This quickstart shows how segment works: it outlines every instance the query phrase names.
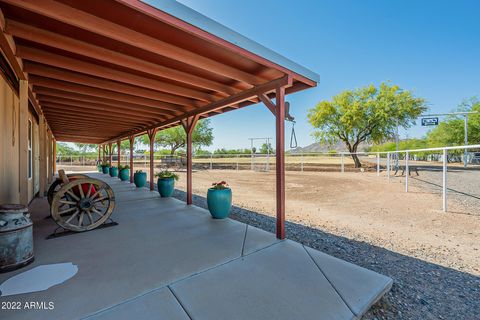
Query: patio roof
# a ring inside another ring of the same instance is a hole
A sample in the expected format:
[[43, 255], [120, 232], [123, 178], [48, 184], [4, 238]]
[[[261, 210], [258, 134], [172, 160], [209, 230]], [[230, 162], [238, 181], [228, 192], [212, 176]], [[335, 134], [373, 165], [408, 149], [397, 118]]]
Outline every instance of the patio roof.
[[37, 0], [31, 1], [1, 0], [3, 34], [0, 45], [20, 79], [28, 79], [31, 92], [29, 97], [43, 112], [56, 140], [90, 143], [105, 143], [143, 133], [152, 128], [162, 129], [179, 124], [182, 119], [196, 115], [207, 117], [260, 102], [259, 95], [265, 94], [270, 98], [275, 97], [275, 89], [282, 86], [287, 94], [317, 85], [318, 75], [173, 0], [148, 1], [149, 4], [134, 0], [99, 0], [94, 2], [69, 0]]

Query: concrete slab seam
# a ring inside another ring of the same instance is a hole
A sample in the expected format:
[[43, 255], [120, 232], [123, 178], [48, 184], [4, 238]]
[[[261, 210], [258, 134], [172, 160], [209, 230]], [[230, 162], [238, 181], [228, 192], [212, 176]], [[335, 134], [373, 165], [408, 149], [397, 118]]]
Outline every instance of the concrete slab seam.
[[192, 316], [190, 314], [187, 309], [176, 294], [175, 293], [173, 289], [173, 288], [169, 287], [171, 286], [169, 284], [167, 287], [172, 294], [175, 298], [181, 307], [189, 318], [189, 319], [193, 320]]
[[340, 293], [320, 267], [315, 260], [308, 251], [304, 245], [302, 245], [303, 248], [312, 261], [314, 263], [325, 278], [337, 294], [348, 308], [354, 316], [355, 318], [359, 318], [358, 317], [351, 307], [348, 303]]
[[244, 250], [247, 236], [248, 228], [248, 224], [244, 224], [246, 225], [244, 237], [242, 247], [241, 255], [243, 258], [244, 254]]

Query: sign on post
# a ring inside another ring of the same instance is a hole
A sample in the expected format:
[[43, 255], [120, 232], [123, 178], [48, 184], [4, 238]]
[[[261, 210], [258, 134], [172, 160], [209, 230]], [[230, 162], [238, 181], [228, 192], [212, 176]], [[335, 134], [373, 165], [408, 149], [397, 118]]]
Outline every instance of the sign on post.
[[429, 118], [422, 118], [422, 126], [434, 126], [438, 125], [439, 121], [438, 117], [431, 117]]

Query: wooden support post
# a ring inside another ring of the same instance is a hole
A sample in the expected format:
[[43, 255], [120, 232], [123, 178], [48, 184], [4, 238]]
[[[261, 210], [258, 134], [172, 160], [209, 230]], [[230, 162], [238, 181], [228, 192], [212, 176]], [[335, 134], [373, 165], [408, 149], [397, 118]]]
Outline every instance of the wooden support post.
[[57, 154], [56, 156], [57, 151], [56, 144], [56, 139], [54, 138], [52, 138], [52, 171], [52, 175], [55, 175], [56, 171], [56, 160]]
[[109, 143], [108, 147], [109, 149], [109, 153], [108, 151], [109, 155], [109, 165], [111, 168], [112, 164], [112, 153], [113, 149], [112, 148], [112, 143]]
[[154, 189], [154, 146], [155, 138], [157, 130], [156, 128], [152, 128], [154, 129], [149, 129], [147, 132], [149, 138], [150, 150], [150, 190], [153, 191]]
[[44, 197], [45, 193], [45, 190], [47, 190], [47, 174], [46, 151], [46, 125], [44, 116], [40, 114], [39, 121], [39, 164], [40, 168], [39, 169], [39, 197]]
[[192, 149], [192, 134], [197, 122], [199, 118], [199, 114], [194, 116], [189, 117], [182, 119], [181, 123], [184, 128], [186, 133], [187, 163], [187, 205], [191, 205], [193, 203], [192, 180], [192, 173], [193, 165], [192, 158], [193, 154]]
[[98, 155], [97, 164], [101, 161], [101, 145], [99, 144], [97, 144], [98, 151]]
[[[278, 239], [285, 239], [285, 151], [284, 153], [285, 145], [285, 87], [280, 86], [276, 88], [275, 104], [274, 104], [266, 94], [259, 94], [258, 97], [274, 115], [276, 119], [276, 235]], [[343, 171], [343, 153], [342, 155], [342, 173]], [[289, 85], [290, 81], [286, 84]]]
[[48, 160], [47, 169], [48, 174], [47, 179], [48, 184], [51, 184], [53, 181], [53, 177], [55, 174], [55, 172], [53, 172], [52, 159], [53, 152], [52, 141], [53, 140], [52, 135], [50, 131], [48, 131], [47, 134], [47, 146]]
[[134, 156], [133, 152], [134, 142], [135, 137], [134, 136], [130, 136], [129, 138], [130, 158], [130, 183], [133, 183], [134, 181], [134, 161]]
[[276, 89], [276, 212], [276, 235], [278, 239], [285, 239], [285, 157], [284, 153], [285, 143], [285, 90], [284, 86]]
[[19, 187], [20, 203], [24, 205], [28, 205], [28, 144], [28, 81], [24, 80], [20, 80], [19, 93], [19, 118], [18, 122], [19, 128]]
[[102, 145], [103, 155], [103, 161], [105, 164], [106, 160], [106, 145]]
[[119, 140], [117, 140], [117, 167], [119, 168], [121, 164], [120, 158], [121, 156], [121, 141]]

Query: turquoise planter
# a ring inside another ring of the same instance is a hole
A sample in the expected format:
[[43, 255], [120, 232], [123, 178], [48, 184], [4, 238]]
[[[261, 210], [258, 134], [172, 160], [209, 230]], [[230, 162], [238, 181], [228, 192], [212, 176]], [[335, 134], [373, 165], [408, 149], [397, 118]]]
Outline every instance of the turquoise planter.
[[103, 169], [101, 165], [98, 165], [97, 168], [98, 172], [102, 173], [103, 171]]
[[157, 185], [159, 193], [160, 193], [161, 197], [171, 197], [172, 193], [173, 195], [174, 187], [174, 182], [175, 182], [174, 178], [164, 178], [160, 179], [160, 177], [157, 181]]
[[117, 177], [118, 175], [118, 168], [116, 167], [110, 167], [109, 172], [110, 176], [113, 177]]
[[119, 177], [121, 181], [125, 181], [129, 180], [130, 176], [130, 172], [129, 169], [121, 169], [119, 173]]
[[102, 166], [102, 170], [103, 174], [109, 174], [109, 167], [107, 166]]
[[231, 208], [232, 202], [232, 192], [230, 188], [218, 190], [209, 187], [207, 195], [207, 200], [208, 208], [213, 218], [218, 219], [222, 219], [228, 217]]
[[136, 187], [140, 188], [145, 186], [146, 185], [147, 177], [146, 172], [142, 172], [138, 173], [134, 173], [134, 182], [136, 186]]

